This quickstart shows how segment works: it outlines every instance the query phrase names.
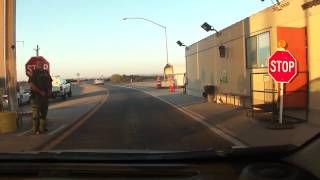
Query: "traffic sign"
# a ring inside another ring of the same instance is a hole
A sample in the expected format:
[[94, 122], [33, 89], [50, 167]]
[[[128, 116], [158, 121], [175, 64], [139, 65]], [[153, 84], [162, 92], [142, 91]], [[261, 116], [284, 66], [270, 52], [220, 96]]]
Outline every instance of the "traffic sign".
[[283, 83], [288, 83], [294, 78], [297, 73], [297, 61], [289, 51], [284, 50], [282, 51], [276, 51], [269, 57], [268, 62], [268, 73], [276, 82], [280, 83], [280, 99], [279, 120], [279, 124], [283, 125], [282, 124], [283, 116], [282, 117], [283, 111], [283, 98], [284, 94], [283, 92], [284, 88]]
[[279, 83], [288, 83], [294, 78], [297, 73], [297, 61], [289, 51], [276, 51], [269, 57], [268, 68], [268, 72], [269, 74], [274, 80], [275, 81]]
[[25, 66], [26, 74], [27, 76], [31, 76], [32, 75], [32, 71], [36, 68], [36, 65], [38, 61], [42, 61], [43, 63], [43, 69], [48, 70], [50, 73], [50, 68], [49, 63], [44, 57], [40, 56], [34, 56], [30, 58], [28, 62], [27, 62]]

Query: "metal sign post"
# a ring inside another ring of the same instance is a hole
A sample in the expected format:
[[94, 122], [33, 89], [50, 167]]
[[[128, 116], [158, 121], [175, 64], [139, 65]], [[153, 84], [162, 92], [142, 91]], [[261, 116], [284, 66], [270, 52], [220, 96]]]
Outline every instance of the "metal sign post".
[[280, 84], [280, 102], [279, 117], [279, 124], [282, 124], [283, 122], [283, 118], [282, 120], [283, 116], [283, 97], [284, 95], [283, 90], [284, 84], [282, 81]]

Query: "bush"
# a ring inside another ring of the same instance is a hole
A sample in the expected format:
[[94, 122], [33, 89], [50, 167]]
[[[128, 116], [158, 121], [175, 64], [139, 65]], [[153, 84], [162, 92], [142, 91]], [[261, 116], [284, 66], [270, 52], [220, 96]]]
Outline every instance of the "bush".
[[118, 83], [122, 81], [122, 79], [121, 75], [117, 74], [113, 74], [110, 79], [112, 81], [110, 82]]
[[143, 76], [145, 75], [128, 75], [122, 74], [124, 75], [117, 74], [113, 74], [110, 78], [109, 80], [114, 83], [118, 83], [122, 82], [123, 83], [127, 83], [131, 82], [131, 78], [134, 82], [151, 81], [156, 79], [156, 76], [147, 75]]

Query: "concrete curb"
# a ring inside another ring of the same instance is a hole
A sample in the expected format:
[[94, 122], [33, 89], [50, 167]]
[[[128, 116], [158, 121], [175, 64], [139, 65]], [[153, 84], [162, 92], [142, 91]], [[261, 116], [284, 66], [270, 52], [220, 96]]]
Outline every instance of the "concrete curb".
[[[40, 151], [46, 148], [51, 143], [62, 135], [66, 133], [67, 132], [78, 123], [79, 123], [79, 121], [83, 119], [87, 116], [89, 115], [96, 110], [97, 107], [101, 106], [104, 102], [104, 98], [95, 104], [93, 108], [85, 113], [79, 118], [72, 123], [71, 123], [66, 126], [60, 131], [49, 137], [46, 141], [30, 149], [30, 151]], [[109, 94], [108, 90], [105, 88], [104, 87], [106, 94], [104, 94], [106, 98]]]

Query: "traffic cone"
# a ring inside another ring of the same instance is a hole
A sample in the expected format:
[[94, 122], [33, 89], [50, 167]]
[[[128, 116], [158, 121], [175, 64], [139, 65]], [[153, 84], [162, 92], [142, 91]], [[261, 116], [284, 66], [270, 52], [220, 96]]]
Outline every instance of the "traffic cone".
[[169, 89], [170, 92], [174, 92], [174, 88], [173, 84], [170, 84]]

